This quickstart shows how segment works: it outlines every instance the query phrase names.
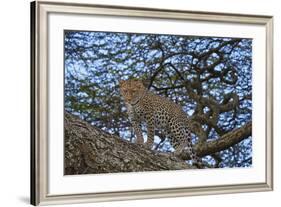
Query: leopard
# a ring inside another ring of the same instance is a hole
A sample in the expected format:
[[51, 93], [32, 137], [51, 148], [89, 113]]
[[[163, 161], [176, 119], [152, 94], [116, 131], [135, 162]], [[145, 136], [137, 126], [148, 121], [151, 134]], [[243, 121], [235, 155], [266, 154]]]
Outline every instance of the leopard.
[[[150, 91], [145, 85], [143, 80], [135, 79], [119, 80], [120, 93], [124, 100], [129, 118], [131, 124], [136, 138], [136, 143], [143, 145], [147, 148], [152, 149], [154, 142], [155, 131], [158, 130], [162, 132], [169, 141], [174, 149], [173, 155], [180, 156], [184, 151], [186, 149], [192, 161], [192, 164], [202, 169], [202, 163], [201, 158], [198, 157], [194, 149], [192, 142], [192, 137], [190, 128], [191, 124], [187, 114], [183, 111], [182, 107], [166, 97], [161, 96]], [[144, 140], [141, 127], [144, 122], [147, 127], [147, 139], [144, 144]]]

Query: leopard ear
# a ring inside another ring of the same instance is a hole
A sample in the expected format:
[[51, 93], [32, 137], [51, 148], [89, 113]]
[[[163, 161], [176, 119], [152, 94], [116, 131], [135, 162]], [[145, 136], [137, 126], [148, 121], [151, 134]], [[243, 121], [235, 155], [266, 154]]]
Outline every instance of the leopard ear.
[[119, 80], [119, 85], [121, 86], [126, 82], [124, 80]]
[[142, 83], [145, 88], [149, 88], [151, 82], [150, 79], [144, 79], [143, 78]]
[[131, 82], [134, 83], [134, 86], [140, 89], [144, 87], [142, 80], [140, 79], [133, 78], [132, 80], [131, 78]]

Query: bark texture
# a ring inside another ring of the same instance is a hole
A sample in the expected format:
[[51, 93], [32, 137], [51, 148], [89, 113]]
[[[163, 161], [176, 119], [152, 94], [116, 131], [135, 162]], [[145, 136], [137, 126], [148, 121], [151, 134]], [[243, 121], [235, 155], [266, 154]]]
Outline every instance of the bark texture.
[[[168, 154], [160, 153], [152, 150], [146, 149], [142, 146], [126, 141], [116, 136], [109, 134], [94, 126], [66, 112], [65, 113], [65, 163], [64, 162], [65, 175], [78, 174], [112, 173], [119, 172], [131, 172], [150, 171], [169, 170], [190, 169], [195, 167], [187, 164], [184, 160], [189, 158], [186, 152], [180, 158], [172, 156]], [[203, 145], [199, 144], [195, 147], [199, 156], [202, 156], [210, 154], [226, 149], [251, 135], [251, 123], [248, 123], [242, 127], [224, 135], [218, 140], [207, 142]]]
[[98, 128], [91, 125], [68, 113], [65, 113], [65, 174], [78, 174], [103, 173], [149, 171], [168, 170], [173, 170], [195, 168], [192, 166], [188, 165], [181, 159], [163, 154], [161, 154], [130, 142], [123, 140], [116, 136], [107, 133]]

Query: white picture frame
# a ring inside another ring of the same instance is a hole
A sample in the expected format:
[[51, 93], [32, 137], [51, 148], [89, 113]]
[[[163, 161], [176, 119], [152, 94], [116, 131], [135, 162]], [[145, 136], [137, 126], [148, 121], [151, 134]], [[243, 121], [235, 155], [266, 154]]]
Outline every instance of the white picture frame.
[[[31, 137], [31, 205], [48, 204], [91, 202], [132, 199], [167, 197], [241, 192], [264, 191], [273, 189], [273, 106], [273, 23], [273, 17], [267, 16], [215, 13], [188, 11], [164, 10], [152, 8], [139, 8], [81, 4], [37, 1], [31, 3], [31, 59], [31, 106], [32, 110], [31, 119], [32, 130]], [[186, 183], [181, 181], [187, 176], [184, 171], [160, 173], [164, 180], [173, 176], [178, 178], [169, 183], [157, 182], [158, 173], [105, 175], [91, 176], [85, 175], [69, 177], [63, 175], [63, 141], [63, 79], [63, 39], [61, 35], [65, 29], [92, 30], [117, 31], [152, 32], [157, 28], [155, 24], [163, 24], [157, 32], [172, 34], [178, 34], [187, 33], [193, 35], [212, 35], [231, 36], [239, 33], [241, 37], [251, 37], [257, 42], [253, 57], [258, 62], [252, 67], [260, 69], [253, 72], [253, 89], [260, 92], [253, 96], [258, 108], [264, 111], [264, 113], [253, 113], [253, 120], [261, 120], [254, 123], [253, 133], [259, 138], [256, 147], [261, 153], [254, 154], [258, 168], [242, 169], [226, 169], [224, 175], [226, 179], [219, 181], [221, 171], [210, 170], [207, 178], [206, 171], [190, 171]], [[191, 25], [194, 31], [177, 31], [177, 28], [183, 28], [182, 24]], [[211, 25], [212, 29], [207, 32], [202, 30], [202, 23], [205, 29]], [[147, 21], [151, 21], [153, 26], [145, 28]], [[149, 180], [146, 182], [132, 182], [135, 180]], [[134, 23], [141, 25], [133, 28]], [[100, 20], [100, 24], [91, 24]], [[172, 32], [164, 28], [173, 28]], [[113, 25], [116, 20], [118, 24]], [[259, 82], [265, 84], [254, 84]], [[227, 176], [232, 179], [228, 181]], [[103, 24], [105, 20], [107, 24]]]

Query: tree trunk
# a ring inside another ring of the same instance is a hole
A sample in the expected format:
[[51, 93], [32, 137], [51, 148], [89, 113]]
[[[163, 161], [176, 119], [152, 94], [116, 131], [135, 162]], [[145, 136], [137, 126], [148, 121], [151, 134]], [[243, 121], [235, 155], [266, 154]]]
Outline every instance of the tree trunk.
[[[169, 170], [190, 169], [195, 167], [188, 164], [182, 158], [188, 158], [188, 156], [184, 155], [180, 158], [172, 156], [168, 154], [158, 152], [144, 148], [143, 146], [131, 143], [116, 136], [109, 134], [94, 126], [66, 112], [65, 113], [65, 136], [64, 140], [65, 144], [65, 160], [64, 167], [66, 175], [77, 174], [115, 173], [118, 172], [129, 172], [152, 171]], [[248, 137], [251, 133], [251, 124], [246, 124], [246, 125], [223, 136], [219, 140], [209, 142], [202, 146], [195, 146], [199, 155], [205, 155], [209, 153], [213, 153], [227, 148]]]

